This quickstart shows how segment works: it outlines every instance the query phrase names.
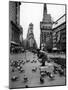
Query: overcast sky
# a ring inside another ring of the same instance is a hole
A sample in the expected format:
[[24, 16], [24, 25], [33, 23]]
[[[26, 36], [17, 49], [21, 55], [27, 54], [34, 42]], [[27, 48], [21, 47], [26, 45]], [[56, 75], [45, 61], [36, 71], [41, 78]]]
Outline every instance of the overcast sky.
[[[25, 39], [27, 34], [29, 23], [31, 23], [32, 22], [34, 26], [33, 33], [34, 31], [34, 36], [38, 45], [39, 48], [40, 42], [40, 21], [42, 21], [43, 15], [43, 4], [28, 3], [22, 3], [20, 9], [20, 23], [23, 28], [23, 38]], [[65, 6], [63, 5], [57, 5], [51, 4], [47, 4], [47, 13], [50, 14], [51, 14], [52, 20], [55, 21], [59, 18], [64, 14], [65, 14]]]

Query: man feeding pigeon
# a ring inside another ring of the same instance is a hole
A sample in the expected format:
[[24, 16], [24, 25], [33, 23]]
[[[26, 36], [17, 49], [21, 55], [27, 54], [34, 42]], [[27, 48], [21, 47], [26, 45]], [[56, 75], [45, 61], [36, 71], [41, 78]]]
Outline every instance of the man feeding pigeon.
[[46, 53], [39, 50], [38, 51], [37, 55], [39, 59], [43, 59], [41, 61], [42, 65], [40, 66], [45, 66], [45, 61], [49, 60], [48, 59], [48, 58]]

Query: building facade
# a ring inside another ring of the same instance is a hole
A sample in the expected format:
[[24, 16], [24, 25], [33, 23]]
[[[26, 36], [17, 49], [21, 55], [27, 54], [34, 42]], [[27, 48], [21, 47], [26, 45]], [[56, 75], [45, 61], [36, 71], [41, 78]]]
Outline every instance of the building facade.
[[46, 4], [44, 4], [43, 17], [42, 23], [41, 21], [40, 24], [40, 28], [41, 32], [40, 37], [40, 48], [42, 48], [43, 46], [44, 50], [46, 50], [50, 51], [51, 50], [53, 45], [52, 44], [52, 19], [50, 14], [47, 14], [47, 8]]
[[34, 37], [33, 28], [33, 24], [31, 23], [30, 22], [27, 35], [26, 42], [26, 48], [31, 49], [37, 49], [37, 45], [36, 41]]
[[16, 1], [12, 2], [14, 1], [9, 1], [9, 37], [10, 45], [11, 47], [11, 43], [15, 44], [19, 44], [18, 45], [22, 43], [23, 37], [22, 38], [23, 33], [23, 29], [20, 25], [20, 7], [21, 3], [19, 2], [14, 2]]
[[66, 14], [65, 14], [57, 20], [53, 25], [53, 48], [56, 48], [58, 50], [64, 51], [65, 53], [66, 49]]
[[11, 36], [12, 34], [11, 42], [13, 42], [17, 44], [21, 44], [23, 39], [22, 34], [23, 36], [23, 30], [21, 26], [16, 24], [12, 21], [11, 22], [12, 33]]

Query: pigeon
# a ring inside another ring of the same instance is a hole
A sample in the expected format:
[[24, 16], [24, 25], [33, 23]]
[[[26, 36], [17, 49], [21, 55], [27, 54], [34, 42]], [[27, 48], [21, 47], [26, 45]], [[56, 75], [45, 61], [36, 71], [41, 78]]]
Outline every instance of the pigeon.
[[22, 68], [23, 67], [19, 66], [16, 68], [20, 71]]
[[35, 63], [38, 61], [34, 60]]
[[17, 69], [20, 70], [20, 66], [18, 66]]
[[16, 71], [14, 70], [16, 69], [12, 68], [12, 72]]
[[28, 88], [28, 85], [25, 85], [25, 88]]
[[28, 80], [28, 79], [25, 75], [24, 77], [24, 82], [27, 82]]
[[23, 60], [22, 64], [24, 65], [25, 63]]
[[44, 83], [44, 80], [41, 76], [40, 79], [40, 83]]
[[41, 74], [40, 72], [41, 76], [45, 76], [45, 72], [41, 72]]
[[53, 80], [55, 77], [53, 74], [49, 72], [48, 75], [51, 80]]
[[21, 68], [19, 71], [20, 73], [25, 71]]
[[62, 69], [60, 70], [58, 70], [60, 76], [64, 76], [64, 70]]
[[36, 72], [37, 68], [38, 67], [35, 67], [31, 70], [35, 72]]
[[18, 77], [16, 76], [14, 76], [10, 79], [13, 81], [17, 81], [18, 79]]
[[30, 62], [33, 63], [33, 61]]

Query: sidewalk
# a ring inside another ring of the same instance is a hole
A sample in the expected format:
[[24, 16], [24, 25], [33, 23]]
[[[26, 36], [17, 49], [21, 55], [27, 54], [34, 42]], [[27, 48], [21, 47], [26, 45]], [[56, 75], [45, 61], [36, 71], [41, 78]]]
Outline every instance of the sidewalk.
[[48, 53], [48, 57], [55, 58], [62, 58], [66, 59], [66, 55], [64, 54], [60, 54]]

